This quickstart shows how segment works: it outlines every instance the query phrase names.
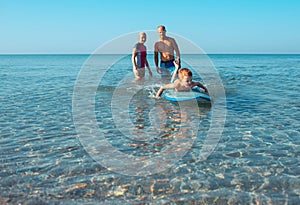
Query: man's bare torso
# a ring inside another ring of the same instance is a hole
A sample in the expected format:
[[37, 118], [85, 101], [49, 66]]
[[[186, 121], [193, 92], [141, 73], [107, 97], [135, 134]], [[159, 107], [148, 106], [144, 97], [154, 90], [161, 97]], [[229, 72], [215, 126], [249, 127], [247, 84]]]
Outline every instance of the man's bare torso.
[[155, 45], [156, 51], [160, 53], [161, 55], [161, 61], [167, 61], [174, 60], [174, 49], [173, 42], [174, 40], [172, 38], [168, 37], [168, 38], [161, 40], [157, 41]]

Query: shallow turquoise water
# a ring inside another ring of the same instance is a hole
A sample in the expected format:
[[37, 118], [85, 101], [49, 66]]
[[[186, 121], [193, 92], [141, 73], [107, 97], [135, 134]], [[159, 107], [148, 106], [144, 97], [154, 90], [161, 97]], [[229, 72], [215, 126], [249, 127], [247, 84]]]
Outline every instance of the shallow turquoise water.
[[[59, 204], [76, 203], [133, 204], [131, 203], [174, 204], [295, 204], [300, 203], [300, 171], [299, 167], [300, 123], [300, 55], [209, 55], [220, 75], [226, 92], [226, 123], [221, 138], [215, 149], [205, 161], [199, 161], [196, 157], [201, 151], [211, 120], [211, 106], [200, 104], [199, 112], [190, 118], [201, 117], [196, 138], [181, 160], [179, 160], [169, 169], [152, 175], [135, 177], [108, 170], [92, 158], [79, 139], [74, 125], [72, 109], [72, 100], [74, 85], [83, 63], [88, 59], [88, 55], [1, 55], [0, 60], [0, 101], [1, 105], [0, 132], [0, 203], [55, 203]], [[146, 133], [153, 137], [149, 140], [139, 141], [133, 138], [124, 137], [114, 122], [109, 100], [118, 84], [127, 73], [131, 73], [130, 56], [119, 61], [105, 73], [105, 78], [96, 89], [95, 102], [95, 114], [99, 128], [104, 131], [107, 140], [125, 154], [132, 154], [136, 156], [156, 156], [174, 141], [180, 127], [180, 114], [178, 105], [169, 103], [163, 100], [153, 100], [153, 94], [161, 82], [157, 75], [147, 83], [146, 87], [134, 95], [128, 107], [129, 117], [134, 126], [131, 131], [141, 135]], [[166, 125], [162, 128], [153, 129], [151, 124], [159, 125], [161, 121]], [[157, 110], [163, 110], [163, 115], [157, 115]]]

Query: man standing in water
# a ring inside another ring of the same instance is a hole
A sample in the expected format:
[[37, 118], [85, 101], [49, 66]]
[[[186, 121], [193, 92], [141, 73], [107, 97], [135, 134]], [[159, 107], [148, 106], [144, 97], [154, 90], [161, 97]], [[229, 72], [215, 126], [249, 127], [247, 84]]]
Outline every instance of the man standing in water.
[[[175, 59], [174, 50], [176, 53], [176, 62], [180, 67], [180, 54], [178, 46], [176, 42], [173, 38], [166, 36], [166, 31], [165, 26], [160, 25], [158, 28], [159, 40], [155, 43], [154, 48], [154, 59], [157, 71], [159, 73], [164, 77], [170, 77], [175, 69], [174, 61]], [[158, 54], [159, 52], [160, 54], [160, 67], [159, 65]]]

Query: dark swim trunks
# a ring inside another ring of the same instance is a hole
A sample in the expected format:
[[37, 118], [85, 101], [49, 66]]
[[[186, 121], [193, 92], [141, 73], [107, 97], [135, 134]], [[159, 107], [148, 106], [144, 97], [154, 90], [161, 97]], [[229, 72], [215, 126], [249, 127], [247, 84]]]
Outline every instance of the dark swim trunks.
[[162, 73], [161, 75], [164, 76], [168, 76], [172, 75], [172, 74], [174, 71], [175, 70], [174, 59], [173, 59], [169, 61], [162, 61], [160, 62], [160, 66]]

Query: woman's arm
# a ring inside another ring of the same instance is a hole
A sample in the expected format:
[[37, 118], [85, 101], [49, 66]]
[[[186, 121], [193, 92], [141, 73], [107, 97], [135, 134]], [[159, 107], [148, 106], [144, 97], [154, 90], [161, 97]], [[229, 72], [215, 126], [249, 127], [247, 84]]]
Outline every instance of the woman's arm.
[[152, 78], [152, 72], [149, 65], [147, 58], [146, 59], [146, 66], [148, 70], [150, 78], [151, 76]]
[[137, 55], [137, 51], [136, 46], [133, 50], [132, 54], [132, 58], [131, 61], [132, 59], [132, 64], [135, 70], [136, 69], [137, 71], [137, 67], [136, 60], [135, 60]]

